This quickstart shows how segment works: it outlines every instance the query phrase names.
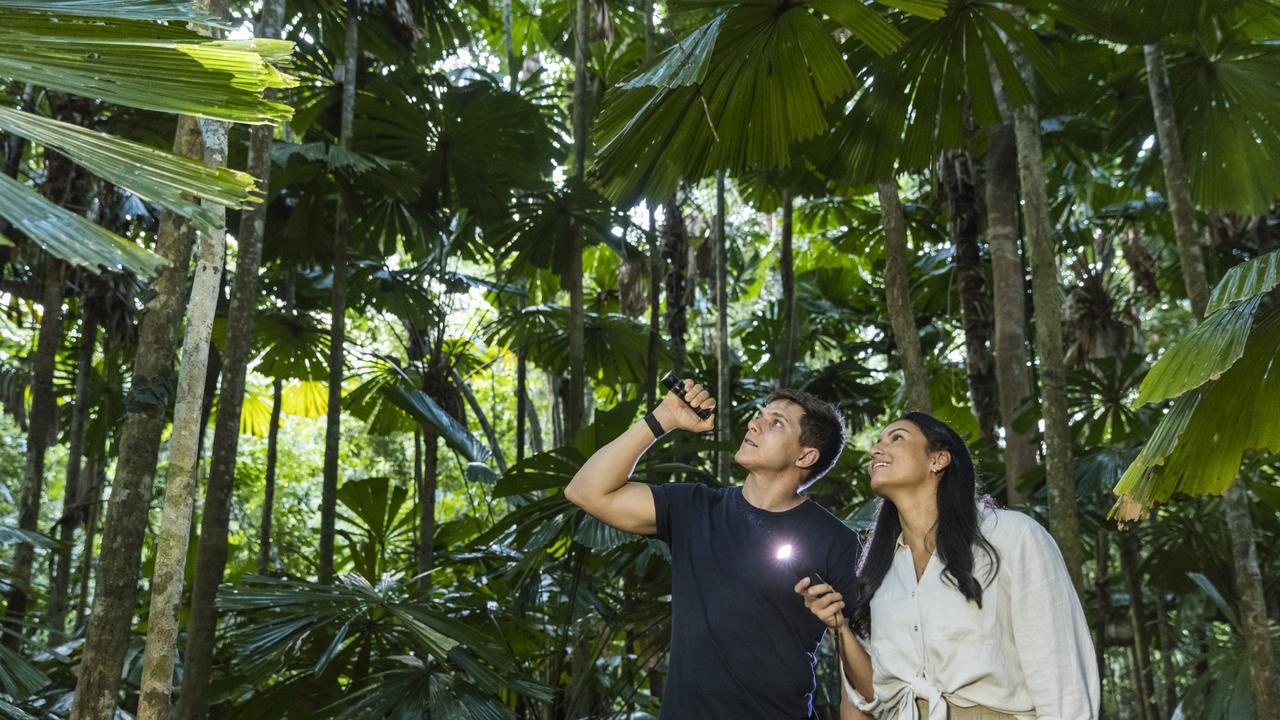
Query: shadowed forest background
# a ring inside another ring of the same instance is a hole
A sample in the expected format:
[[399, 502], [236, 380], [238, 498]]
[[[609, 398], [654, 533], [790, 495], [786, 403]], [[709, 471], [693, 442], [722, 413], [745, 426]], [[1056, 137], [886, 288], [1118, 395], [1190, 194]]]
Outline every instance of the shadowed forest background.
[[[660, 709], [669, 639], [670, 560], [662, 543], [608, 529], [564, 500], [561, 490], [587, 456], [654, 405], [656, 378], [670, 369], [714, 387], [722, 408], [714, 434], [665, 438], [636, 469], [646, 482], [741, 482], [729, 458], [758, 402], [775, 386], [801, 387], [838, 403], [854, 429], [837, 468], [809, 493], [861, 532], [874, 518], [865, 455], [882, 426], [912, 408], [949, 421], [972, 445], [985, 493], [1044, 522], [1060, 545], [1096, 636], [1106, 718], [1280, 718], [1280, 205], [1280, 4], [1273, 0], [684, 0], [678, 3], [592, 0], [0, 0], [0, 718], [81, 719], [651, 718]], [[818, 668], [820, 712], [834, 719], [838, 685], [827, 645]]]

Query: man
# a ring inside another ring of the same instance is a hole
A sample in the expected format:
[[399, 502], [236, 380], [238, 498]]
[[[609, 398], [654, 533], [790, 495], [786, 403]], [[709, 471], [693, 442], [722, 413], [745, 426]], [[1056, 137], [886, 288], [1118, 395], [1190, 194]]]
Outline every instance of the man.
[[781, 390], [772, 394], [751, 422], [734, 459], [750, 473], [742, 487], [714, 487], [686, 482], [652, 486], [628, 480], [639, 458], [659, 436], [677, 429], [700, 432], [713, 429], [713, 417], [702, 418], [691, 408], [715, 408], [715, 401], [703, 386], [685, 380], [685, 400], [670, 392], [656, 409], [593, 455], [564, 490], [567, 498], [597, 519], [621, 530], [655, 537], [670, 546], [672, 559], [672, 630], [669, 675], [663, 697], [661, 720], [753, 719], [790, 720], [813, 717], [816, 651], [826, 629], [794, 590], [798, 577], [815, 572], [842, 593], [853, 593], [860, 543], [855, 533], [829, 512], [800, 493], [832, 468], [846, 439], [843, 419], [833, 405], [801, 391]]

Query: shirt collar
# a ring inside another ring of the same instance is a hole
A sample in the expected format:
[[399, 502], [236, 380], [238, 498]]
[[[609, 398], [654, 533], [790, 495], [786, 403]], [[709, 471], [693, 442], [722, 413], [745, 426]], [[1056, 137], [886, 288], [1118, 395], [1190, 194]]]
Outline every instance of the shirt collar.
[[895, 543], [896, 549], [904, 548], [908, 548], [908, 545], [904, 542], [903, 537], [903, 533], [899, 532], [896, 538]]

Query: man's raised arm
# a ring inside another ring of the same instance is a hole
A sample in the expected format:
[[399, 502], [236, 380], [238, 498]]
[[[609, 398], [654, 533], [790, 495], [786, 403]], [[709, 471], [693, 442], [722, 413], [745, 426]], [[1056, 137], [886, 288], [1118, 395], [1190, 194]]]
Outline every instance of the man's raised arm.
[[[620, 436], [595, 452], [579, 470], [564, 491], [567, 499], [601, 521], [622, 531], [647, 535], [656, 532], [656, 511], [652, 492], [644, 483], [630, 482], [629, 478], [639, 459], [655, 440], [654, 431], [646, 420], [641, 420], [631, 426]], [[669, 392], [651, 415], [664, 432], [681, 429], [699, 432], [710, 430], [714, 427], [713, 415], [703, 419], [674, 393]], [[698, 408], [715, 408], [715, 401], [703, 386], [685, 380], [685, 392], [690, 404]]]

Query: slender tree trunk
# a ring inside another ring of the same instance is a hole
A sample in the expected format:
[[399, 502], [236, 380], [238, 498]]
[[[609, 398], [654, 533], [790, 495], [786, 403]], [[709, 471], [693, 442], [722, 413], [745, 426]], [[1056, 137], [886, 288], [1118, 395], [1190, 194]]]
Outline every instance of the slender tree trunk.
[[530, 450], [535, 454], [539, 454], [544, 451], [543, 442], [543, 430], [538, 417], [536, 406], [528, 393], [526, 387], [526, 392], [524, 399], [529, 424], [530, 438]]
[[[565, 417], [567, 440], [572, 445], [578, 432], [585, 424], [584, 410], [585, 378], [585, 328], [582, 268], [583, 238], [581, 227], [575, 221], [570, 224], [571, 239], [569, 265], [566, 278], [570, 299], [568, 396]], [[576, 3], [574, 30], [574, 69], [573, 126], [574, 137], [573, 174], [575, 179], [585, 182], [585, 164], [590, 145], [588, 132], [590, 116], [588, 89], [590, 52], [589, 43], [591, 5], [585, 1]]]
[[503, 0], [503, 25], [504, 43], [506, 58], [506, 67], [509, 84], [509, 92], [517, 93], [518, 81], [518, 70], [516, 66], [516, 58], [513, 35], [513, 0]]
[[85, 538], [80, 559], [79, 574], [79, 601], [76, 606], [74, 624], [74, 634], [78, 635], [85, 628], [86, 614], [90, 604], [89, 590], [94, 557], [102, 489], [105, 485], [105, 471], [100, 460], [92, 460], [84, 472], [83, 482], [85, 505]]
[[1229, 532], [1242, 627], [1249, 664], [1254, 710], [1259, 720], [1275, 720], [1280, 717], [1280, 689], [1276, 685], [1273, 648], [1271, 643], [1262, 578], [1253, 536], [1253, 523], [1250, 513], [1248, 492], [1239, 476], [1226, 493], [1224, 503]]
[[1147, 720], [1159, 720], [1159, 712], [1154, 700], [1154, 684], [1151, 661], [1151, 644], [1146, 622], [1145, 604], [1142, 597], [1142, 584], [1140, 574], [1140, 559], [1135, 537], [1130, 533], [1122, 533], [1119, 538], [1121, 566], [1130, 600], [1129, 613], [1134, 635], [1134, 647], [1135, 671], [1138, 682], [1138, 691], [1136, 699], [1141, 709], [1141, 716]]
[[[1007, 502], [1011, 507], [1025, 503], [1030, 494], [1019, 487], [1036, 463], [1035, 429], [1017, 430], [1014, 422], [1032, 407], [1033, 401], [1027, 346], [1025, 304], [1026, 295], [1025, 274], [1018, 233], [1017, 158], [1015, 134], [1011, 123], [989, 129], [986, 183], [986, 202], [993, 282], [996, 374], [1005, 444]], [[997, 96], [1003, 102], [1003, 91]]]
[[[233, 490], [247, 367], [252, 347], [267, 204], [263, 201], [242, 212], [237, 236], [238, 246], [234, 280], [227, 314], [225, 349], [222, 358], [220, 394], [200, 531], [183, 668], [183, 684], [177, 707], [177, 720], [202, 720], [207, 716], [217, 614], [215, 599], [223, 577], [228, 554], [227, 544], [231, 497]], [[268, 186], [274, 128], [268, 124], [250, 128], [247, 170], [265, 196]], [[284, 14], [283, 0], [266, 0], [254, 35], [264, 38], [278, 37]], [[274, 90], [266, 91], [267, 98], [274, 98]]]
[[[1062, 327], [1063, 294], [1059, 282], [1056, 244], [1051, 230], [1038, 111], [1034, 103], [1013, 109], [1019, 169], [1027, 234], [1032, 259], [1031, 272], [1041, 395], [1045, 430], [1050, 531], [1060, 547], [1077, 593], [1083, 596], [1083, 553], [1076, 497], [1066, 380]], [[1014, 45], [1013, 50], [1027, 86], [1034, 89], [1034, 77], [1030, 65]], [[1026, 14], [1015, 7], [1015, 12], [1021, 21]]]
[[885, 234], [886, 252], [885, 282], [887, 307], [905, 380], [905, 398], [909, 409], [929, 412], [932, 408], [929, 393], [928, 377], [925, 368], [911, 301], [909, 283], [909, 264], [905, 215], [900, 202], [896, 180], [886, 179], [876, 183]]
[[438, 436], [432, 429], [422, 428], [422, 436], [424, 443], [422, 481], [418, 490], [420, 515], [419, 523], [418, 551], [416, 560], [417, 572], [421, 577], [418, 582], [421, 594], [429, 594], [432, 583], [429, 573], [433, 568], [433, 549], [435, 526], [436, 493], [439, 474]]
[[1193, 312], [1197, 318], [1203, 319], [1208, 305], [1209, 292], [1204, 261], [1195, 220], [1195, 212], [1191, 197], [1189, 180], [1174, 111], [1163, 52], [1159, 44], [1144, 45], [1144, 53], [1149, 87], [1166, 185], [1166, 197], [1171, 210], [1182, 273]]
[[516, 463], [521, 462], [525, 456], [527, 445], [527, 412], [528, 408], [527, 387], [527, 363], [525, 357], [525, 348], [522, 342], [518, 352], [517, 365], [516, 396], [517, 415], [516, 428], [517, 432], [516, 443]]
[[266, 575], [271, 569], [271, 544], [274, 498], [277, 474], [278, 440], [281, 413], [283, 381], [277, 377], [272, 384], [272, 393], [273, 399], [269, 431], [264, 480], [264, 494], [259, 533], [258, 575]]
[[943, 153], [939, 161], [939, 177], [949, 214], [949, 233], [954, 249], [956, 281], [960, 297], [967, 356], [966, 368], [971, 398], [982, 436], [994, 445], [996, 440], [996, 427], [1000, 419], [993, 339], [994, 330], [992, 302], [986, 279], [987, 275], [980, 249], [981, 211], [972, 160], [967, 151], [949, 151]]
[[798, 330], [797, 326], [794, 270], [793, 243], [794, 201], [790, 189], [782, 189], [782, 212], [780, 275], [783, 296], [782, 317], [784, 335], [778, 386], [785, 388], [791, 385], [793, 371], [796, 360]]
[[89, 386], [93, 371], [93, 359], [98, 333], [98, 314], [82, 302], [83, 316], [81, 328], [81, 340], [76, 359], [75, 399], [72, 406], [68, 435], [68, 454], [65, 478], [64, 505], [62, 515], [57, 524], [57, 537], [60, 547], [54, 556], [47, 622], [50, 629], [50, 644], [58, 644], [66, 640], [66, 627], [71, 575], [72, 547], [76, 530], [85, 519], [86, 485], [81, 473], [90, 390]]
[[[30, 532], [38, 532], [44, 485], [45, 455], [52, 436], [57, 430], [57, 409], [53, 386], [56, 354], [62, 340], [62, 307], [65, 285], [65, 269], [62, 261], [46, 253], [41, 253], [44, 260], [42, 284], [42, 314], [36, 347], [32, 354], [31, 381], [31, 412], [28, 430], [24, 479], [19, 505], [18, 528]], [[27, 633], [25, 623], [29, 603], [34, 559], [34, 545], [22, 541], [15, 546], [11, 587], [7, 596], [4, 622], [8, 630], [2, 641], [5, 647], [16, 650]]]
[[[331, 334], [321, 515], [318, 580], [323, 583], [331, 582], [334, 571], [334, 548], [339, 467], [341, 396], [344, 366], [348, 213], [339, 182], [334, 229]], [[343, 148], [350, 149], [353, 129], [358, 66], [358, 0], [347, 0], [346, 39], [345, 57], [341, 81], [343, 86], [340, 143]]]
[[[1170, 718], [1178, 702], [1177, 676], [1173, 661], [1174, 640], [1170, 631], [1170, 611], [1167, 605], [1164, 592], [1156, 586], [1153, 591], [1155, 606], [1155, 621], [1160, 653], [1161, 704], [1160, 709], [1161, 718]], [[1154, 512], [1148, 521], [1154, 533], [1158, 517]], [[1161, 545], [1157, 542], [1150, 551], [1157, 556], [1163, 551]]]
[[[987, 241], [991, 247], [992, 296], [995, 303], [996, 337], [996, 386], [1000, 395], [1000, 419], [1005, 431], [1005, 481], [1009, 506], [1017, 506], [1028, 501], [1029, 493], [1020, 487], [1030, 470], [1036, 467], [1036, 429], [1017, 430], [1014, 425], [1033, 405], [1032, 381], [1028, 369], [1030, 364], [1027, 348], [1027, 278], [1018, 236], [1018, 153], [1012, 123], [991, 128], [987, 136]], [[1004, 107], [1004, 88], [998, 88], [997, 98]]]
[[658, 402], [657, 387], [661, 341], [660, 319], [661, 309], [660, 293], [663, 280], [662, 253], [657, 231], [654, 211], [651, 206], [648, 212], [648, 240], [650, 265], [649, 302], [649, 322], [646, 360], [645, 408], [653, 408]]
[[674, 198], [665, 205], [664, 240], [662, 254], [667, 270], [664, 280], [667, 305], [665, 329], [672, 353], [672, 362], [674, 371], [682, 377], [687, 358], [686, 337], [687, 331], [686, 306], [684, 302], [687, 278], [686, 267], [688, 260], [688, 240], [686, 227], [679, 202]]
[[[717, 414], [717, 439], [724, 443], [730, 442], [732, 433], [731, 358], [728, 328], [728, 296], [727, 285], [728, 245], [725, 223], [725, 172], [721, 171], [716, 174], [716, 193], [714, 231], [715, 253], [715, 280], [717, 333], [717, 386], [716, 395], [717, 403], [725, 409]], [[732, 453], [722, 450], [717, 457], [717, 478], [722, 485], [727, 485], [731, 482]]]
[[452, 378], [467, 404], [471, 408], [489, 443], [499, 473], [505, 473], [508, 467], [502, 452], [498, 436], [482, 407], [464, 378], [455, 370], [451, 370]]
[[1098, 531], [1095, 543], [1095, 574], [1094, 578], [1096, 599], [1095, 642], [1096, 661], [1099, 668], [1105, 668], [1105, 653], [1107, 645], [1107, 627], [1111, 612], [1110, 563], [1110, 532], [1105, 526], [1101, 526]]
[[[157, 538], [155, 566], [151, 584], [151, 603], [137, 717], [141, 720], [167, 720], [169, 716], [175, 654], [179, 630], [179, 610], [184, 583], [185, 563], [189, 545], [196, 488], [196, 470], [199, 457], [199, 440], [202, 430], [211, 332], [219, 298], [225, 250], [225, 208], [210, 204], [209, 209], [218, 221], [217, 229], [199, 237], [195, 273], [186, 319], [186, 328], [177, 386], [177, 398], [171, 435], [161, 528]], [[203, 119], [198, 121], [205, 145], [204, 162], [214, 168], [226, 167], [227, 124]], [[204, 9], [219, 17], [226, 11], [206, 3]]]

